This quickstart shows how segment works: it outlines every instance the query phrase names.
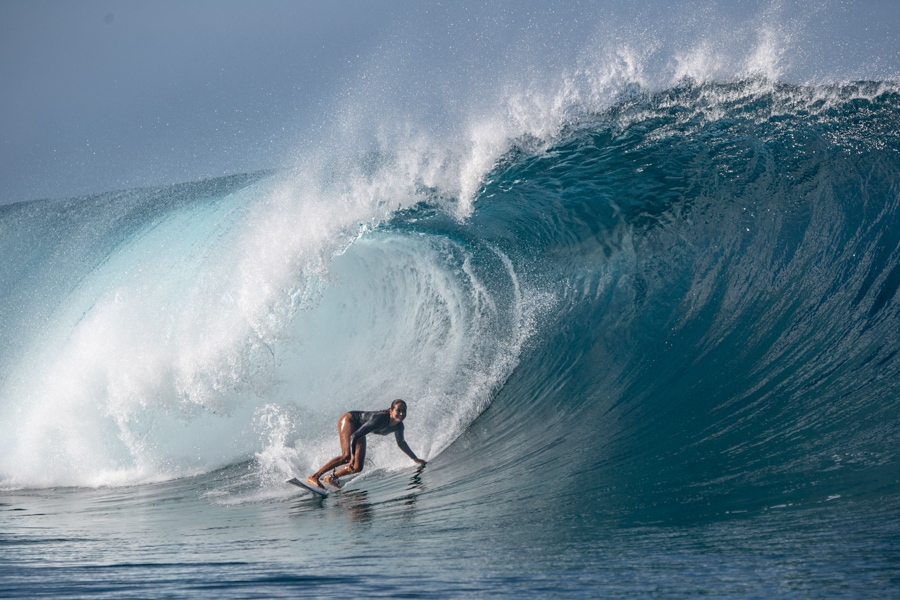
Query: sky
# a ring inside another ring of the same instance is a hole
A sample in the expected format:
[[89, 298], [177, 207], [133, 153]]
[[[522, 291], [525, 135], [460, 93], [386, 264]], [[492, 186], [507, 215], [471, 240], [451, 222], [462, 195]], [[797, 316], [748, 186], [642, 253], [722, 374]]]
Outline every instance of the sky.
[[757, 23], [768, 20], [786, 40], [788, 58], [778, 76], [803, 81], [849, 78], [893, 78], [900, 72], [900, 2], [893, 0], [804, 2], [690, 1], [629, 3], [532, 0], [486, 2], [418, 2], [410, 0], [257, 1], [199, 0], [5, 0], [0, 3], [0, 204], [46, 198], [63, 198], [136, 187], [167, 184], [284, 166], [308, 140], [328, 135], [342, 104], [367, 102], [373, 90], [395, 115], [409, 109], [424, 118], [450, 118], [467, 95], [489, 90], [495, 77], [558, 71], [610, 38], [654, 49], [662, 65], [671, 46], [688, 46], [706, 35], [728, 53], [727, 40], [752, 40]]
[[199, 2], [4, 1], [0, 6], [0, 165], [0, 203], [46, 197], [67, 197], [99, 191], [181, 181], [275, 167], [321, 101], [342, 85], [342, 75], [376, 43], [378, 32], [395, 18], [390, 3], [380, 6], [366, 1], [329, 3], [307, 2]]

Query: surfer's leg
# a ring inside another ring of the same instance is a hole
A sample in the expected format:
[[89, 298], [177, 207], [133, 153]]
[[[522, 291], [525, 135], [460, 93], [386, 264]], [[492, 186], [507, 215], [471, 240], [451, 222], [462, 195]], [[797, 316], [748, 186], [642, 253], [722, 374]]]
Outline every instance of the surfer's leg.
[[337, 486], [336, 479], [349, 474], [357, 473], [362, 471], [365, 463], [366, 447], [366, 437], [358, 439], [355, 451], [350, 461], [344, 466], [334, 471], [333, 476], [329, 482], [333, 485]]
[[319, 478], [328, 471], [350, 462], [352, 458], [350, 454], [350, 438], [357, 427], [355, 421], [350, 413], [345, 413], [338, 422], [338, 430], [340, 439], [342, 454], [330, 460], [314, 474], [308, 477], [307, 481], [312, 484], [322, 488]]

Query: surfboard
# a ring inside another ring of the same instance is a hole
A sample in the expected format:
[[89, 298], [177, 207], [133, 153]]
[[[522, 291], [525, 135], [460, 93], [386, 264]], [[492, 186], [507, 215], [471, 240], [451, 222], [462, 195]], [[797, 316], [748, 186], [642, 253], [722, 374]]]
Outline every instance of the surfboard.
[[297, 486], [305, 489], [313, 493], [322, 497], [326, 497], [330, 494], [328, 491], [322, 488], [308, 484], [308, 483], [295, 477], [294, 478], [288, 479], [287, 482]]

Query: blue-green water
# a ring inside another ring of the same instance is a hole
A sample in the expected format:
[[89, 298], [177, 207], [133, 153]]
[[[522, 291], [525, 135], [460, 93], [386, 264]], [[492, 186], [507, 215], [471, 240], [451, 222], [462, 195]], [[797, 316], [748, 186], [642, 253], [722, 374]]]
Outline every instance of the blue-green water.
[[646, 524], [610, 519], [584, 524], [548, 492], [540, 499], [542, 522], [522, 518], [511, 506], [500, 507], [485, 496], [468, 495], [468, 501], [447, 502], [452, 486], [435, 484], [442, 476], [398, 474], [324, 500], [298, 496], [225, 507], [203, 497], [204, 490], [217, 487], [235, 473], [221, 473], [190, 480], [135, 489], [34, 491], [7, 496], [3, 508], [3, 595], [7, 597], [50, 596], [132, 597], [189, 596], [227, 597], [320, 596], [331, 595], [416, 597], [533, 595], [617, 596], [658, 596], [807, 597], [812, 596], [891, 597], [897, 585], [897, 501], [833, 501], [675, 524]]
[[[485, 171], [471, 196], [447, 194], [425, 177], [397, 185], [403, 157], [370, 153], [345, 181], [333, 164], [317, 180], [304, 171], [267, 173], [55, 202], [24, 203], [0, 208], [0, 331], [0, 481], [0, 595], [264, 597], [283, 595], [487, 596], [508, 594], [597, 596], [896, 597], [900, 584], [900, 491], [898, 373], [900, 366], [900, 96], [892, 82], [803, 88], [752, 80], [625, 94], [608, 110], [574, 115], [552, 137], [516, 139]], [[369, 467], [341, 492], [319, 500], [283, 483], [287, 476], [309, 472], [338, 452], [336, 421], [345, 410], [383, 408], [395, 396], [408, 400], [407, 440], [430, 464], [419, 471], [388, 441], [372, 443]]]

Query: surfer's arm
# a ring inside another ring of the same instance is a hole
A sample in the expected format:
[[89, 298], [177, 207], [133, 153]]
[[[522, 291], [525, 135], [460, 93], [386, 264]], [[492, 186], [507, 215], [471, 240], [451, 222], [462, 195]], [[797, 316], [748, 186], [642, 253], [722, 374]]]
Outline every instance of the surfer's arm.
[[395, 432], [395, 439], [398, 447], [414, 461], [422, 466], [427, 462], [418, 458], [406, 442], [404, 437], [402, 428], [398, 428]]

